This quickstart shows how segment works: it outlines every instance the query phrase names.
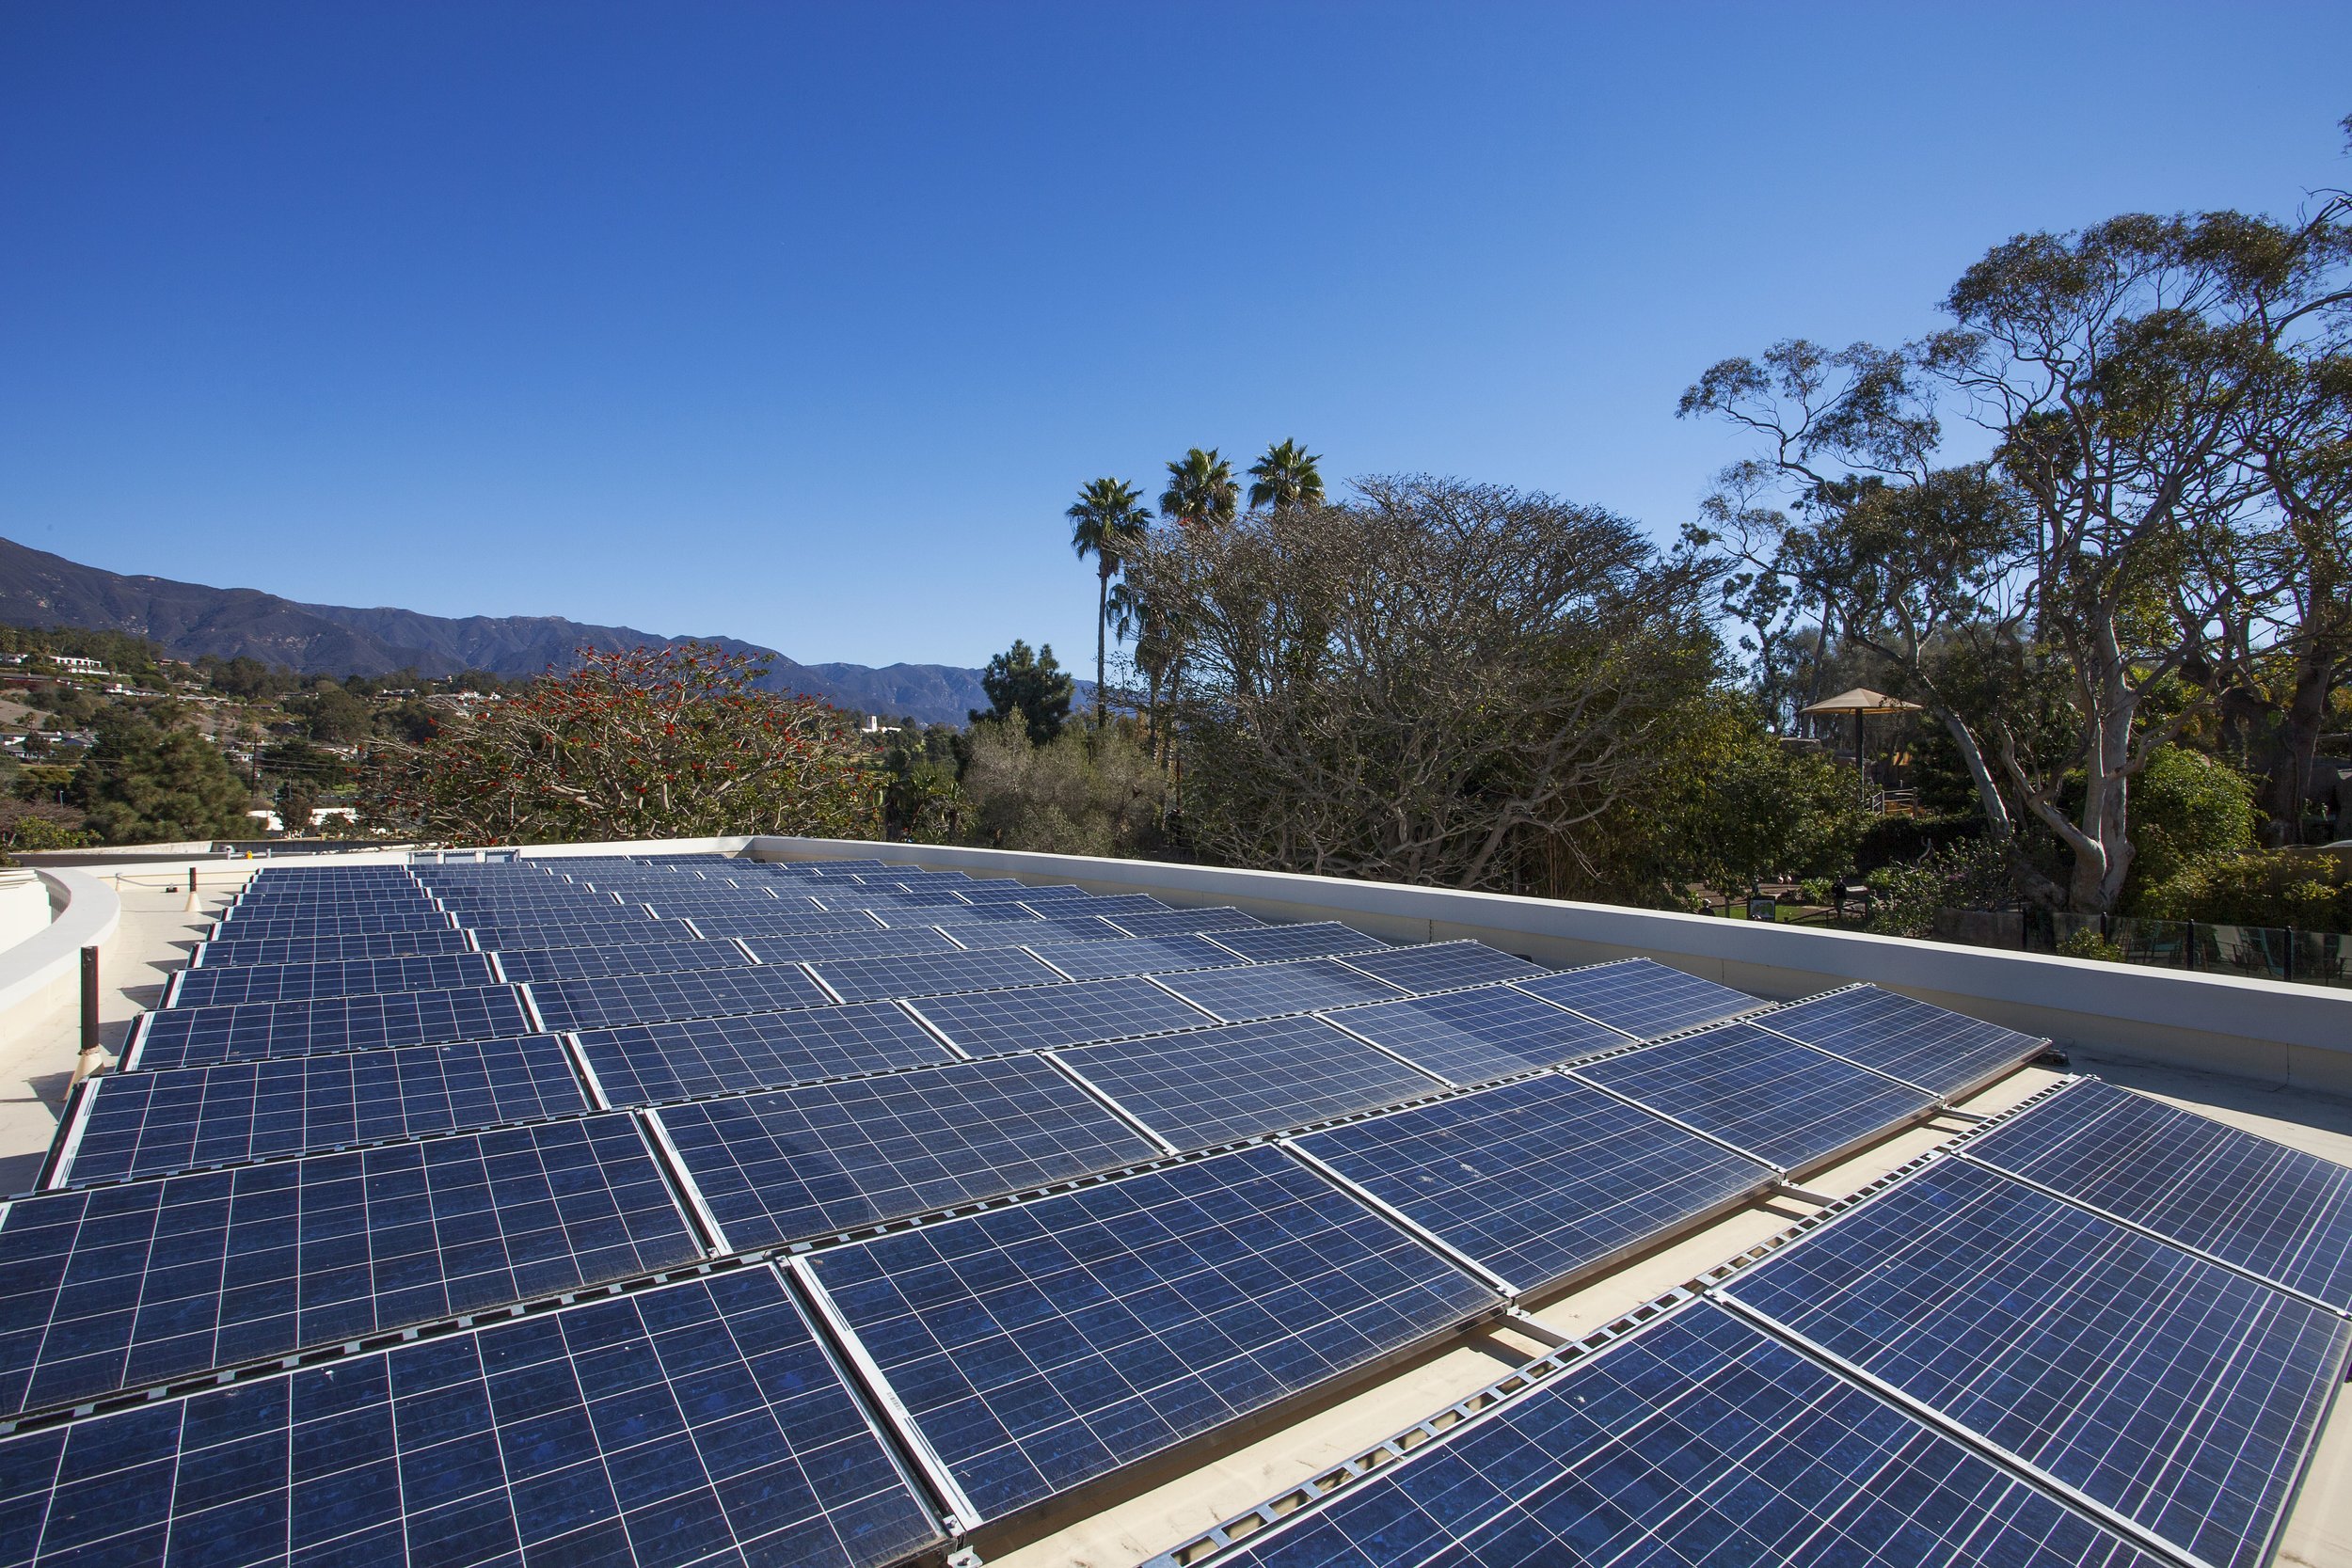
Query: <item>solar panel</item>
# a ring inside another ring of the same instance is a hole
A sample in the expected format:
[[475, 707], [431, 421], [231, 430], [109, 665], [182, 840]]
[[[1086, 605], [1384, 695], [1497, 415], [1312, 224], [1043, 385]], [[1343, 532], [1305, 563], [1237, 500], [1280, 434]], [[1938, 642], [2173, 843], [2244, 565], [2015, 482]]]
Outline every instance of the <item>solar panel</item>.
[[1479, 1314], [1496, 1300], [1464, 1275], [1273, 1149], [1261, 1148], [1164, 1169], [809, 1256], [807, 1263], [982, 1518], [1000, 1516], [1280, 1401]]
[[1041, 944], [1128, 940], [1112, 923], [1092, 917], [1072, 920], [1049, 919], [982, 924], [960, 924], [946, 927], [961, 944], [968, 949], [1017, 945], [1032, 948]]
[[1327, 922], [1240, 927], [1218, 932], [1214, 939], [1218, 945], [1254, 961], [1273, 961], [1356, 953], [1376, 953], [1390, 944], [1338, 922]]
[[852, 936], [880, 933], [885, 928], [864, 912], [795, 911], [786, 909], [771, 912], [763, 911], [728, 914], [706, 914], [693, 917], [696, 927], [710, 936], [758, 938], [762, 937], [819, 938], [829, 936]]
[[777, 1561], [817, 1568], [879, 1568], [940, 1544], [937, 1523], [914, 1495], [773, 1271], [745, 1269], [334, 1362], [0, 1440], [0, 1561], [201, 1561], [228, 1568], [275, 1563], [377, 1560], [422, 1563]]
[[201, 968], [344, 961], [414, 955], [460, 953], [472, 950], [469, 933], [456, 929], [310, 939], [277, 939], [254, 942], [209, 941], [199, 942], [190, 961]]
[[1643, 1039], [1747, 1012], [1762, 1006], [1756, 998], [1648, 960], [1637, 958], [1516, 982], [1522, 990]]
[[1595, 1089], [1551, 1074], [1303, 1135], [1299, 1145], [1523, 1291], [1582, 1273], [1770, 1186], [1775, 1173]]
[[498, 981], [485, 958], [477, 954], [458, 953], [349, 960], [336, 962], [184, 970], [176, 975], [166, 992], [166, 1007], [218, 1006], [305, 1000], [359, 994], [487, 986]]
[[1061, 976], [1040, 960], [1014, 947], [944, 954], [831, 960], [812, 966], [827, 985], [846, 1002], [889, 996], [911, 997], [1059, 981]]
[[1628, 1037], [1502, 985], [1339, 1010], [1331, 1021], [1457, 1084], [1467, 1085], [1568, 1061], [1629, 1043]]
[[68, 1126], [51, 1185], [72, 1185], [526, 1120], [583, 1111], [589, 1106], [562, 1045], [548, 1036], [98, 1076], [88, 1080]]
[[803, 936], [747, 933], [741, 939], [765, 963], [815, 962], [848, 958], [888, 957], [925, 953], [961, 951], [945, 933], [928, 928], [894, 932], [875, 927], [868, 933]]
[[212, 939], [245, 941], [276, 940], [452, 929], [454, 924], [447, 914], [423, 912], [373, 914], [362, 913], [273, 920], [262, 914], [216, 922], [209, 934]]
[[1310, 1016], [1216, 1028], [1192, 1033], [1069, 1049], [1057, 1054], [1177, 1148], [1200, 1148], [1367, 1109], [1435, 1090], [1434, 1080]]
[[1965, 1144], [1968, 1155], [2346, 1310], [2352, 1310], [2352, 1169], [2093, 1080], [2083, 1080]]
[[1159, 935], [1185, 931], [1224, 931], [1256, 927], [1264, 924], [1255, 917], [1232, 908], [1190, 909], [1156, 909], [1131, 912], [1090, 905], [1081, 910], [1067, 902], [1058, 909], [1066, 916], [1080, 912], [1108, 917], [1131, 936]]
[[1346, 1488], [1246, 1540], [1225, 1562], [1255, 1568], [1367, 1568], [1394, 1564], [1832, 1564], [1852, 1568], [2159, 1568], [2157, 1560], [1896, 1408], [1867, 1394], [1704, 1300], [1687, 1307]]
[[1933, 1108], [1935, 1097], [1744, 1024], [1734, 1023], [1574, 1068], [1575, 1073], [1791, 1171], [1814, 1164]]
[[707, 941], [662, 943], [628, 943], [607, 948], [501, 949], [497, 957], [502, 973], [509, 981], [535, 984], [622, 974], [642, 974], [747, 966], [754, 960], [732, 942]]
[[665, 1023], [581, 1033], [580, 1048], [608, 1104], [654, 1104], [691, 1096], [784, 1086], [817, 1079], [938, 1063], [952, 1059], [951, 1053], [898, 1007], [887, 1002]]
[[146, 1069], [334, 1052], [511, 1037], [542, 1032], [525, 1013], [518, 991], [509, 986], [386, 993], [285, 1003], [183, 1008], [143, 1015], [125, 1069]]
[[564, 947], [597, 947], [624, 943], [669, 943], [704, 939], [684, 923], [647, 921], [594, 926], [572, 923], [506, 923], [470, 927], [482, 950], [539, 949]]
[[769, 1246], [823, 1236], [1146, 1160], [1161, 1152], [1068, 1078], [1038, 1058], [1004, 1058], [678, 1105], [657, 1112], [731, 1249]]
[[1127, 914], [1152, 913], [1169, 911], [1174, 907], [1148, 895], [1136, 894], [1116, 895], [1093, 895], [1079, 899], [1062, 898], [1056, 903], [1057, 917], [1069, 918], [1081, 914], [1098, 916], [1122, 922]]
[[1548, 972], [1536, 965], [1473, 941], [1404, 946], [1346, 956], [1345, 963], [1411, 992], [1434, 993], [1541, 975]]
[[604, 976], [553, 982], [532, 988], [532, 998], [547, 1026], [558, 1030], [602, 1028], [627, 1024], [770, 1011], [827, 1004], [831, 999], [796, 965], [769, 965], [756, 967]]
[[1156, 1034], [1208, 1025], [1216, 1021], [1142, 977], [1117, 977], [1103, 980], [941, 996], [910, 1003], [926, 1022], [967, 1053], [979, 1056]]
[[1073, 942], [1031, 942], [1028, 949], [1074, 979], [1100, 978], [1152, 973], [1171, 973], [1191, 969], [1228, 967], [1246, 961], [1203, 937], [1185, 933], [1168, 936]]
[[607, 1115], [37, 1196], [9, 1204], [0, 1228], [0, 1413], [57, 1406], [232, 1365], [697, 1261], [703, 1254], [629, 1116]]
[[1326, 958], [1170, 974], [1162, 983], [1224, 1022], [1240, 1022], [1394, 998], [1399, 989]]
[[2047, 1049], [2045, 1040], [1867, 986], [1835, 992], [1771, 1012], [1756, 1021], [1768, 1029], [1947, 1096], [1961, 1093]]
[[2340, 1316], [1965, 1162], [1942, 1160], [1731, 1281], [1724, 1292], [2204, 1560], [2227, 1568], [2253, 1568], [2264, 1560], [2352, 1346], [2352, 1326]]

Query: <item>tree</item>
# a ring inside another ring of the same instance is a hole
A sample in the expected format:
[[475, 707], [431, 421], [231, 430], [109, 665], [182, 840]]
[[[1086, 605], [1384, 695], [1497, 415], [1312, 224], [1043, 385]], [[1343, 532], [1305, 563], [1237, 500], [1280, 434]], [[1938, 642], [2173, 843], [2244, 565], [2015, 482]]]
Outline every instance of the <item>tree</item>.
[[1216, 448], [1204, 451], [1196, 447], [1189, 450], [1183, 459], [1166, 465], [1170, 479], [1158, 502], [1161, 515], [1186, 527], [1212, 530], [1231, 526], [1235, 520], [1239, 492], [1230, 463], [1222, 459]]
[[1095, 722], [1098, 731], [1104, 726], [1106, 715], [1106, 651], [1110, 614], [1109, 596], [1113, 578], [1120, 572], [1125, 555], [1146, 533], [1151, 517], [1141, 505], [1141, 493], [1123, 481], [1106, 477], [1089, 482], [1065, 515], [1073, 522], [1072, 544], [1081, 561], [1093, 554], [1098, 566], [1098, 642]]
[[101, 721], [98, 741], [76, 772], [68, 797], [104, 843], [120, 845], [236, 837], [250, 832], [256, 825], [248, 814], [253, 797], [218, 751], [191, 730], [161, 728], [147, 721], [116, 714]]
[[969, 735], [961, 791], [970, 801], [973, 836], [979, 842], [1007, 848], [1101, 856], [1132, 855], [1153, 845], [1162, 810], [1162, 777], [1127, 725], [1087, 734], [1069, 731], [1044, 746], [1032, 745], [1015, 723], [992, 722], [974, 725]]
[[975, 723], [1018, 719], [1031, 745], [1043, 745], [1053, 740], [1066, 722], [1073, 694], [1073, 682], [1060, 668], [1048, 643], [1033, 653], [1024, 641], [1016, 640], [1008, 651], [993, 657], [981, 679], [992, 705], [986, 712], [973, 711], [967, 716]]
[[291, 777], [280, 784], [273, 799], [282, 832], [291, 836], [308, 832], [313, 824], [319, 800], [317, 788], [306, 779]]
[[1719, 658], [1698, 598], [1709, 566], [1694, 559], [1661, 560], [1632, 524], [1600, 510], [1493, 486], [1413, 476], [1363, 482], [1347, 504], [1256, 513], [1227, 531], [1173, 528], [1156, 532], [1128, 568], [1148, 601], [1183, 625], [1194, 681], [1174, 697], [1187, 738], [1183, 812], [1198, 847], [1233, 863], [1461, 887], [1515, 887], [1530, 875], [1552, 891], [1579, 881], [1589, 863], [1584, 830], [1649, 782], [1666, 756], [1674, 714], [1716, 679]]
[[1310, 453], [1295, 440], [1287, 439], [1270, 447], [1263, 457], [1248, 470], [1253, 479], [1248, 497], [1250, 508], [1281, 508], [1323, 504], [1326, 490], [1318, 468], [1319, 457]]
[[288, 698], [284, 705], [289, 712], [303, 720], [309, 739], [328, 744], [350, 744], [365, 737], [373, 727], [370, 705], [339, 682], [322, 678], [309, 691]]
[[521, 686], [473, 719], [449, 722], [423, 743], [378, 742], [361, 800], [363, 818], [385, 829], [440, 842], [490, 844], [752, 833], [866, 836], [874, 832], [881, 779], [870, 748], [856, 734], [851, 717], [813, 699], [760, 690], [768, 661], [697, 642], [617, 652], [581, 649], [577, 669]]

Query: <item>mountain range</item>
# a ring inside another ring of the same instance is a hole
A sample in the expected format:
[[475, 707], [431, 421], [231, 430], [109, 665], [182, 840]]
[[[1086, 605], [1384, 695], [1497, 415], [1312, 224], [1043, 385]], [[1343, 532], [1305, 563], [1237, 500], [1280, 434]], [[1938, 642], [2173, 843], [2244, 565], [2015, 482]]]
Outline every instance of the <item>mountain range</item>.
[[[119, 632], [146, 638], [175, 658], [247, 657], [304, 673], [379, 676], [412, 668], [429, 677], [482, 669], [505, 677], [526, 677], [569, 666], [581, 647], [608, 651], [688, 641], [623, 626], [585, 624], [556, 616], [441, 617], [393, 608], [358, 608], [301, 603], [254, 589], [223, 589], [149, 576], [120, 576], [0, 538], [0, 624]], [[969, 711], [990, 706], [977, 669], [899, 663], [879, 669], [852, 663], [803, 664], [771, 649], [725, 636], [690, 639], [771, 660], [766, 687], [818, 696], [845, 709], [961, 725]]]

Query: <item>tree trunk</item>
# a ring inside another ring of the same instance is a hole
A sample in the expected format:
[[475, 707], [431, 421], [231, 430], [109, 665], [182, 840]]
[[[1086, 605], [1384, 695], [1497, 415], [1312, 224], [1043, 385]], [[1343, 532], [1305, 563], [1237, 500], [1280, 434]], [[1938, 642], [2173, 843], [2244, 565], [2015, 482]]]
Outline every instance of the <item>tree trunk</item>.
[[1110, 573], [1106, 566], [1098, 573], [1098, 634], [1096, 709], [1096, 729], [1099, 734], [1104, 728], [1106, 712], [1104, 690], [1106, 660], [1107, 594]]

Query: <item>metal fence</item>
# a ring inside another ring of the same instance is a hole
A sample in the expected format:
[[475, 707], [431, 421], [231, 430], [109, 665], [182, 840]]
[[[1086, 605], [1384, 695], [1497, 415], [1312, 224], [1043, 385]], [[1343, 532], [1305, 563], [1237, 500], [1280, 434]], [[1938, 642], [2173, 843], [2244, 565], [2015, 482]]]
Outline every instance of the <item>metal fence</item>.
[[2094, 929], [2122, 950], [2126, 962], [2327, 986], [2352, 985], [2346, 972], [2352, 939], [2342, 934], [2226, 924], [2040, 912], [2024, 922], [2026, 949], [2053, 952], [2087, 929]]

